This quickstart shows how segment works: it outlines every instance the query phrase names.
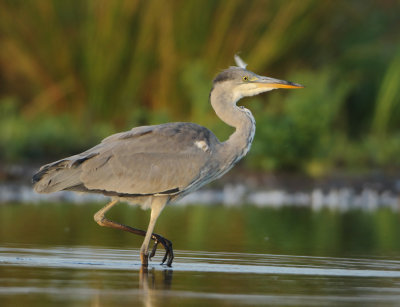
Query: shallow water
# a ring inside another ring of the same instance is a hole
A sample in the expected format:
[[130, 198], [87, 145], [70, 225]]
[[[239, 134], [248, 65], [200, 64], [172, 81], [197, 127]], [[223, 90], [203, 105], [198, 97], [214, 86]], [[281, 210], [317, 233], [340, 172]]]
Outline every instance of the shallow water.
[[370, 258], [361, 259], [237, 253], [220, 253], [176, 251], [176, 260], [172, 268], [159, 265], [160, 258], [156, 257], [151, 263], [146, 273], [140, 268], [138, 249], [113, 249], [94, 247], [69, 247], [61, 246], [45, 248], [38, 248], [34, 246], [15, 246], [10, 245], [0, 248], [0, 298], [2, 306], [58, 304], [67, 305], [102, 305], [140, 302], [147, 306], [177, 306], [183, 303], [193, 305], [261, 305], [265, 304], [306, 306], [315, 305], [357, 304], [361, 306], [396, 305], [400, 299], [400, 259]]
[[[258, 305], [293, 306], [398, 306], [400, 301], [400, 270], [399, 215], [389, 210], [366, 213], [357, 211], [344, 213], [328, 211], [315, 212], [305, 209], [261, 209], [249, 206], [234, 208], [193, 206], [183, 208], [175, 207], [167, 208], [155, 229], [174, 242], [176, 256], [172, 268], [160, 265], [163, 252], [161, 247], [147, 270], [142, 270], [139, 259], [140, 238], [111, 229], [102, 228], [93, 222], [92, 215], [102, 205], [72, 205], [68, 204], [14, 205], [0, 205], [0, 306], [108, 306], [123, 305], [146, 306], [251, 306]], [[148, 219], [148, 212], [122, 205], [109, 216], [115, 220], [142, 227]]]

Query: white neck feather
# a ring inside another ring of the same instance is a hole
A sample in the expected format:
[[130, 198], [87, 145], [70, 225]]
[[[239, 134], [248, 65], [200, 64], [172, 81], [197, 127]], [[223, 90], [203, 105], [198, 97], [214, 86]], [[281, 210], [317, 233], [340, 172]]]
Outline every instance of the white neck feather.
[[255, 120], [251, 112], [247, 109], [243, 107], [239, 107], [235, 104], [242, 96], [234, 93], [230, 93], [226, 91], [213, 89], [210, 96], [211, 103], [216, 113], [223, 122], [237, 129], [228, 139], [228, 140], [223, 143], [224, 150], [224, 154], [235, 162], [241, 159], [249, 150], [255, 134]]

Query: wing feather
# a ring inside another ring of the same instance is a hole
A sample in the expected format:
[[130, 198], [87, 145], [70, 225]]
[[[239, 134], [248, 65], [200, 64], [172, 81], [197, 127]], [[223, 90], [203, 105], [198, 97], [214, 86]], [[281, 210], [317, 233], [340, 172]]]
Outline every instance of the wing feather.
[[185, 123], [180, 123], [181, 125], [158, 126], [150, 127], [140, 127], [141, 129], [112, 136], [104, 140], [97, 148], [97, 155], [82, 164], [81, 182], [90, 190], [102, 190], [130, 194], [149, 194], [162, 193], [166, 191], [180, 191], [184, 189], [201, 176], [201, 170], [205, 168], [211, 157], [210, 153], [203, 150], [194, 144], [197, 140], [205, 141], [209, 144], [216, 141], [215, 135], [210, 137], [208, 129], [193, 124]]

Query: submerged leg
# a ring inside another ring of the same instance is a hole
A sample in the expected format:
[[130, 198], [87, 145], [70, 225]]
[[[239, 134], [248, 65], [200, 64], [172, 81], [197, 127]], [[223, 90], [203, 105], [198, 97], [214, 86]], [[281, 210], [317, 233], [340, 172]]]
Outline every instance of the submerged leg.
[[168, 197], [154, 197], [152, 201], [151, 208], [151, 215], [150, 220], [144, 241], [143, 242], [140, 252], [142, 264], [147, 267], [149, 256], [149, 247], [150, 239], [155, 239], [155, 245], [150, 255], [150, 258], [154, 256], [158, 243], [162, 244], [166, 250], [162, 263], [164, 263], [168, 257], [167, 265], [171, 266], [174, 256], [173, 257], [172, 243], [168, 240], [160, 236], [153, 233], [154, 227], [159, 216], [168, 201]]
[[[119, 201], [113, 200], [104, 207], [97, 212], [94, 216], [94, 220], [101, 226], [109, 227], [118, 229], [146, 237], [146, 231], [138, 229], [122, 224], [115, 222], [110, 220], [105, 217], [105, 213], [113, 207]], [[162, 262], [163, 264], [168, 256], [168, 265], [170, 266], [172, 262], [173, 256], [172, 247], [172, 243], [168, 240], [157, 234], [151, 233], [154, 228], [154, 224], [149, 235], [150, 239], [148, 241], [151, 239], [155, 241], [155, 248], [158, 243], [162, 244], [166, 251], [164, 258]], [[141, 251], [141, 255], [142, 265], [148, 266], [147, 257], [145, 262], [143, 261], [142, 250]], [[155, 250], [154, 248], [150, 257], [154, 256]], [[165, 202], [161, 209], [158, 213], [157, 218], [160, 213], [166, 202]], [[153, 216], [153, 209], [152, 214]]]

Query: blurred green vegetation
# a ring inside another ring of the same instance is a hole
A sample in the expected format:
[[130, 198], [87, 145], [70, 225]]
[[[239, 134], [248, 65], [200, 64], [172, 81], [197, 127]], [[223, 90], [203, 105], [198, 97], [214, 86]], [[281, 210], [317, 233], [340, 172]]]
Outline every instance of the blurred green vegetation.
[[[155, 231], [173, 241], [175, 248], [183, 250], [198, 250], [252, 253], [264, 253], [319, 256], [335, 256], [342, 257], [360, 255], [367, 257], [373, 255], [398, 256], [400, 252], [400, 242], [398, 238], [400, 234], [399, 214], [389, 209], [382, 209], [370, 212], [354, 210], [346, 212], [327, 210], [313, 211], [309, 208], [283, 207], [279, 209], [273, 208], [258, 208], [254, 206], [245, 206], [235, 207], [194, 205], [185, 207], [171, 206], [165, 210], [157, 223]], [[72, 245], [103, 246], [119, 248], [127, 248], [140, 247], [144, 238], [123, 231], [101, 227], [93, 221], [93, 214], [101, 208], [102, 204], [90, 204], [80, 205], [64, 203], [44, 203], [39, 206], [28, 204], [5, 204], [0, 207], [0, 242], [48, 246], [61, 245]], [[145, 230], [149, 220], [149, 212], [125, 204], [121, 204], [107, 214], [110, 219]]]
[[359, 170], [374, 168], [391, 169], [400, 167], [400, 38], [398, 34], [400, 5], [397, 0], [371, 1], [358, 0], [342, 1], [293, 0], [205, 1], [105, 1], [101, 0], [73, 1], [44, 0], [6, 1], [0, 2], [0, 162], [44, 160], [57, 158], [84, 150], [109, 134], [143, 124], [156, 124], [168, 121], [192, 121], [207, 126], [222, 140], [233, 131], [217, 118], [207, 100], [212, 78], [221, 70], [233, 64], [233, 55], [239, 51], [251, 69], [258, 73], [305, 84], [307, 88], [300, 91], [280, 91], [243, 101], [254, 112], [257, 123], [257, 132], [250, 158], [244, 161], [246, 167], [272, 171], [281, 170], [301, 171], [316, 176], [338, 169]]

